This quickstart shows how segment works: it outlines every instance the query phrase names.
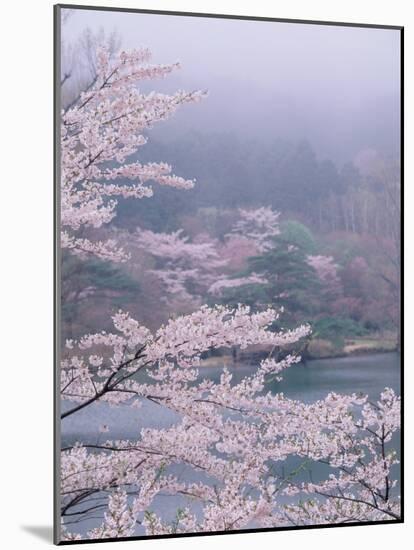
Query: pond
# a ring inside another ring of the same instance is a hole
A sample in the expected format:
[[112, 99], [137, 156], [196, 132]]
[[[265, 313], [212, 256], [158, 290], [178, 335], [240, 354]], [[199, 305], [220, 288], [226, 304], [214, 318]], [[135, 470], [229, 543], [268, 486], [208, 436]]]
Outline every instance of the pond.
[[[362, 356], [308, 361], [307, 363], [294, 365], [283, 372], [283, 381], [269, 384], [269, 389], [274, 393], [283, 392], [286, 397], [307, 402], [312, 402], [323, 398], [331, 391], [347, 394], [361, 392], [368, 395], [371, 399], [377, 399], [384, 387], [390, 387], [400, 393], [400, 356], [397, 352]], [[109, 432], [104, 434], [105, 438], [112, 439], [136, 438], [142, 427], [165, 427], [173, 424], [179, 418], [175, 414], [156, 404], [146, 401], [139, 410], [126, 406], [114, 408], [104, 404], [96, 404], [86, 408], [64, 419], [62, 423], [62, 446], [70, 445], [77, 441], [86, 441], [95, 443], [99, 436], [99, 427], [104, 424], [109, 427]], [[244, 364], [238, 364], [229, 368], [235, 383], [254, 372], [256, 366]], [[218, 367], [203, 367], [200, 371], [200, 376], [218, 381], [223, 368], [218, 363]], [[69, 402], [63, 402], [62, 411], [72, 406]]]

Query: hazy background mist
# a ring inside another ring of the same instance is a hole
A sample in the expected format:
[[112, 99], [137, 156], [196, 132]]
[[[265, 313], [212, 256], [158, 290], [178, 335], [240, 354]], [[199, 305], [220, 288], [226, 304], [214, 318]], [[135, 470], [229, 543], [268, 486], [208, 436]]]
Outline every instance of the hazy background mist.
[[180, 61], [183, 67], [165, 79], [148, 85], [161, 91], [209, 89], [209, 97], [200, 104], [181, 109], [174, 118], [153, 129], [154, 137], [165, 139], [186, 134], [190, 130], [201, 132], [233, 132], [241, 139], [286, 140], [308, 140], [319, 158], [328, 158], [339, 164], [352, 160], [359, 151], [373, 148], [382, 155], [394, 157], [399, 154], [400, 37], [396, 30], [221, 19], [85, 10], [72, 10], [73, 14], [63, 29], [64, 39], [72, 43], [88, 26], [94, 33], [102, 27], [108, 34], [115, 29], [122, 40], [122, 47], [126, 49], [146, 46], [153, 52], [154, 62], [167, 63]]

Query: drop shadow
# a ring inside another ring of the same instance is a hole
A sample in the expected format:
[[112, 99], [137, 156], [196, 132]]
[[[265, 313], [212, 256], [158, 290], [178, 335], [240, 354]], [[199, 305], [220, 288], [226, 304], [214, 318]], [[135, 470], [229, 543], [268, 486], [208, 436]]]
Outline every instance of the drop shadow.
[[24, 525], [20, 527], [28, 533], [29, 533], [40, 539], [49, 543], [53, 543], [53, 526], [44, 526]]

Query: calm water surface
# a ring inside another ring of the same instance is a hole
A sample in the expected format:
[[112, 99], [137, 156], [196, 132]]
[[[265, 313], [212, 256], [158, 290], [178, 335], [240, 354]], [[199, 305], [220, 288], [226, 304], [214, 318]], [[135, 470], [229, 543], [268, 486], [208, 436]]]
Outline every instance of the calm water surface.
[[[310, 361], [305, 364], [297, 364], [284, 371], [282, 381], [273, 383], [268, 386], [273, 393], [282, 392], [289, 398], [310, 402], [323, 398], [331, 391], [347, 394], [361, 392], [368, 395], [371, 399], [377, 399], [384, 387], [390, 387], [400, 393], [400, 356], [396, 353], [388, 353], [365, 356]], [[165, 427], [173, 424], [178, 420], [178, 416], [163, 407], [145, 400], [140, 410], [125, 406], [115, 408], [104, 404], [95, 404], [80, 411], [62, 421], [62, 446], [80, 441], [96, 442], [100, 426], [106, 424], [110, 431], [100, 436], [107, 438], [136, 438], [141, 427]], [[229, 368], [233, 375], [233, 382], [237, 383], [245, 377], [254, 373], [256, 366], [240, 364]], [[217, 367], [204, 367], [200, 369], [200, 376], [218, 381], [222, 372], [219, 362]], [[68, 402], [63, 402], [62, 407], [63, 411], [73, 405]]]

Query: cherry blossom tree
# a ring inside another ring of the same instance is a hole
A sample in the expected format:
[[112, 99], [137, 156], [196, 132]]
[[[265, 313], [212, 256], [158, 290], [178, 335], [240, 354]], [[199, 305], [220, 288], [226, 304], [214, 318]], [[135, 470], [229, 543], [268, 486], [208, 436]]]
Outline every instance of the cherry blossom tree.
[[[173, 297], [178, 298], [188, 303], [192, 302], [196, 304], [208, 293], [214, 296], [220, 296], [224, 289], [239, 287], [251, 284], [263, 284], [267, 282], [265, 278], [254, 273], [241, 277], [234, 276], [226, 271], [228, 256], [234, 248], [239, 248], [242, 243], [252, 256], [256, 252], [264, 252], [272, 246], [272, 239], [279, 234], [279, 213], [275, 212], [269, 206], [256, 209], [239, 209], [240, 218], [226, 237], [224, 247], [206, 235], [201, 239], [190, 241], [189, 237], [184, 235], [181, 229], [171, 233], [158, 233], [148, 230], [137, 228], [134, 234], [127, 236], [132, 246], [137, 246], [157, 259], [157, 266], [149, 272], [162, 282], [165, 292], [163, 299], [167, 301]], [[226, 248], [226, 255], [222, 255], [222, 248]]]
[[208, 235], [202, 235], [191, 241], [181, 229], [171, 233], [159, 233], [139, 228], [132, 234], [126, 236], [131, 246], [137, 246], [157, 259], [157, 266], [149, 272], [162, 282], [165, 291], [164, 300], [169, 301], [173, 298], [196, 304], [207, 294], [219, 297], [225, 289], [239, 287], [252, 284], [265, 284], [268, 280], [254, 273], [242, 277], [232, 275], [227, 268], [233, 250], [241, 249], [246, 258], [271, 247], [273, 238], [280, 233], [278, 221], [279, 213], [275, 212], [268, 206], [256, 209], [239, 209], [240, 218], [233, 227], [232, 232], [226, 235], [224, 244], [220, 244]]
[[[267, 252], [274, 246], [274, 238], [280, 234], [279, 221], [280, 213], [273, 211], [271, 207], [262, 207], [254, 209], [239, 209], [239, 219], [234, 225], [231, 232], [226, 237], [226, 246], [229, 250], [240, 247], [241, 242], [250, 250], [249, 257]], [[228, 274], [223, 274], [215, 280], [208, 290], [213, 296], [219, 296], [229, 290], [250, 285], [264, 285], [268, 283], [268, 279], [261, 273], [259, 274], [254, 271], [244, 276]]]
[[[255, 307], [262, 307], [266, 304], [277, 304], [286, 306], [286, 314], [292, 315], [298, 310], [302, 318], [304, 312], [312, 308], [314, 299], [310, 291], [314, 285], [316, 277], [314, 270], [306, 261], [306, 257], [301, 247], [297, 246], [281, 231], [279, 221], [280, 214], [268, 206], [249, 210], [239, 209], [240, 218], [234, 225], [231, 231], [227, 236], [227, 245], [230, 246], [234, 239], [242, 239], [249, 244], [251, 252], [242, 271], [238, 273], [228, 273], [218, 278], [209, 290], [212, 295], [221, 299], [225, 303], [234, 304], [241, 300]], [[299, 319], [293, 318], [294, 323]], [[285, 321], [289, 322], [285, 315]]]
[[241, 235], [250, 240], [256, 247], [259, 252], [264, 252], [268, 250], [272, 247], [272, 239], [280, 234], [279, 221], [280, 213], [273, 211], [271, 207], [262, 207], [254, 209], [239, 209], [240, 220], [235, 225], [231, 234]]
[[169, 117], [183, 104], [198, 101], [204, 94], [198, 91], [188, 93], [180, 91], [172, 95], [151, 92], [144, 95], [137, 86], [141, 81], [163, 77], [177, 69], [180, 65], [149, 65], [151, 54], [145, 49], [123, 52], [111, 59], [107, 50], [101, 47], [96, 54], [96, 77], [92, 85], [80, 95], [75, 105], [62, 112], [61, 123], [61, 245], [76, 254], [85, 255], [91, 254], [100, 258], [121, 261], [127, 258], [125, 252], [118, 248], [114, 240], [93, 242], [79, 233], [88, 228], [98, 228], [112, 220], [115, 214], [117, 196], [141, 199], [152, 195], [153, 191], [148, 182], [152, 181], [159, 184], [184, 189], [192, 188], [195, 182], [174, 175], [170, 166], [163, 162], [142, 164], [138, 161], [128, 162], [128, 158], [147, 142], [144, 132], [156, 123]]
[[341, 295], [342, 291], [342, 287], [340, 279], [338, 275], [338, 267], [332, 256], [316, 255], [309, 255], [307, 258], [308, 263], [314, 268], [319, 278], [323, 285], [323, 290], [332, 299]]
[[347, 300], [344, 296], [344, 290], [343, 285], [338, 273], [338, 266], [332, 256], [320, 255], [307, 255], [307, 263], [314, 269], [320, 282], [320, 291], [319, 289], [320, 305], [322, 311], [335, 314], [339, 312], [343, 314], [346, 309]]
[[[188, 236], [183, 235], [183, 229], [170, 233], [158, 233], [148, 230], [137, 228], [135, 234], [130, 237], [131, 242], [149, 253], [157, 260], [158, 265], [150, 272], [163, 283], [164, 293], [163, 299], [169, 301], [173, 298], [195, 303], [199, 305], [200, 300], [226, 264], [226, 260], [220, 258], [216, 241], [209, 239], [199, 242], [191, 242]], [[189, 284], [192, 289], [191, 294], [188, 289]]]
[[[309, 329], [305, 325], [288, 332], [273, 332], [268, 329], [279, 315], [273, 310], [251, 315], [245, 306], [233, 311], [219, 307], [213, 309], [203, 308], [194, 314], [171, 321], [153, 336], [125, 313], [113, 316], [117, 334], [88, 335], [79, 341], [66, 343], [76, 351], [76, 360], [65, 363], [62, 384], [63, 395], [80, 403], [62, 415], [72, 415], [95, 400], [105, 400], [116, 406], [136, 395], [135, 406], [149, 400], [178, 414], [181, 420], [168, 429], [143, 429], [136, 440], [110, 440], [98, 445], [78, 444], [62, 449], [62, 518], [74, 521], [84, 519], [102, 509], [106, 510], [102, 525], [90, 531], [87, 537], [96, 538], [132, 535], [140, 524], [147, 534], [159, 534], [266, 527], [395, 519], [399, 517], [399, 504], [391, 471], [398, 462], [395, 453], [386, 449], [399, 426], [399, 400], [391, 389], [385, 389], [377, 403], [369, 403], [366, 396], [330, 394], [324, 399], [308, 405], [265, 390], [266, 381], [273, 377], [279, 379], [282, 370], [294, 364], [299, 358], [289, 355], [278, 361], [271, 356], [261, 362], [257, 371], [237, 384], [231, 384], [232, 376], [225, 368], [218, 383], [197, 377], [200, 355], [207, 349], [237, 344], [243, 347], [260, 342], [280, 349], [306, 335]], [[166, 523], [150, 509], [156, 495], [181, 495], [200, 502], [203, 513], [197, 515], [188, 508], [177, 512], [177, 521]], [[325, 464], [331, 473], [325, 481], [318, 483], [297, 481], [295, 471], [279, 473], [277, 467], [290, 456], [301, 457], [303, 469], [315, 462]], [[196, 483], [182, 481], [171, 473], [170, 467], [178, 464], [187, 466], [203, 474], [205, 481]], [[145, 368], [151, 383], [138, 382], [133, 375]], [[97, 345], [111, 349], [111, 354], [88, 355]], [[291, 499], [291, 503], [281, 504], [283, 497]], [[68, 540], [76, 536], [65, 532]]]

